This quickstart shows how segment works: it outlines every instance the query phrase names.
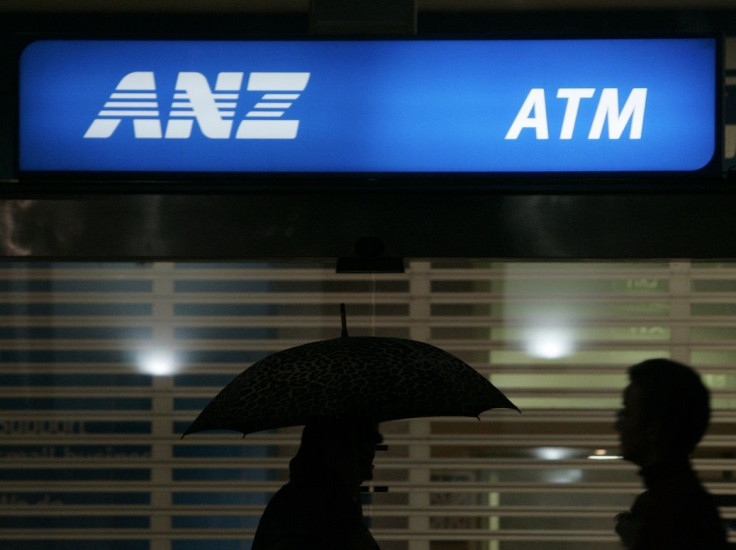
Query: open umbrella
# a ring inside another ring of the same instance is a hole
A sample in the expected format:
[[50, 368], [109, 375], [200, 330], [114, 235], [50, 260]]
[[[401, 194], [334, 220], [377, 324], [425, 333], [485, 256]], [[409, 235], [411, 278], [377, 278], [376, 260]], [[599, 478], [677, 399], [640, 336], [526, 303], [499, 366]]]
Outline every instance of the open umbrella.
[[359, 416], [376, 422], [419, 417], [446, 416], [478, 417], [482, 411], [494, 408], [518, 409], [505, 395], [465, 362], [437, 347], [414, 340], [380, 337], [351, 337], [347, 335], [343, 308], [343, 335], [339, 338], [306, 344], [275, 353], [249, 367], [228, 384], [204, 409], [183, 435], [206, 430], [233, 430], [245, 434], [282, 427], [304, 425], [313, 417]]

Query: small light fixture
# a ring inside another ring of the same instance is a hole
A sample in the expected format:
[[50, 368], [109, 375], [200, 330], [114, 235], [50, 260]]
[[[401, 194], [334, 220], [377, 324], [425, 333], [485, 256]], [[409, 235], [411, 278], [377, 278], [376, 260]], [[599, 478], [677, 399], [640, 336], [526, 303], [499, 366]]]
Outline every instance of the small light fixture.
[[153, 349], [143, 351], [139, 354], [137, 367], [140, 372], [153, 376], [169, 376], [177, 373], [180, 369], [180, 365], [178, 364], [172, 351], [165, 349]]
[[607, 454], [607, 450], [603, 449], [596, 449], [592, 455], [588, 456], [588, 459], [597, 460], [618, 460], [623, 458], [617, 455], [611, 455]]

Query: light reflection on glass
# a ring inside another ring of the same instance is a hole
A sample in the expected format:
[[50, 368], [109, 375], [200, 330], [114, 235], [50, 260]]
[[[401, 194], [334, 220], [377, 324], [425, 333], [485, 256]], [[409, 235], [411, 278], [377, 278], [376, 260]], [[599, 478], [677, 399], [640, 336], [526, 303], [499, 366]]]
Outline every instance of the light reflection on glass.
[[532, 356], [545, 359], [558, 359], [572, 354], [575, 350], [575, 339], [572, 329], [562, 324], [556, 326], [550, 325], [532, 328], [526, 331], [525, 338], [525, 342], [526, 351]]
[[139, 353], [137, 368], [140, 372], [154, 376], [169, 376], [177, 373], [181, 370], [181, 366], [177, 361], [172, 351], [168, 349], [152, 349], [150, 350], [145, 350]]
[[555, 483], [562, 484], [580, 482], [583, 478], [583, 473], [581, 469], [567, 469], [565, 470], [553, 470], [544, 473], [545, 481], [549, 483]]
[[573, 458], [575, 457], [576, 453], [574, 449], [565, 447], [540, 447], [534, 450], [534, 454], [539, 458], [545, 460], [561, 460]]

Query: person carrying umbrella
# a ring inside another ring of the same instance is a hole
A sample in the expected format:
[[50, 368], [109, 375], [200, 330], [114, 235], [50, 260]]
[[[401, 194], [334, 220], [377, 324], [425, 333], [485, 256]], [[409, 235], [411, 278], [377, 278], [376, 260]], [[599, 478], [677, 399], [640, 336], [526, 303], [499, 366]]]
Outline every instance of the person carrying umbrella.
[[274, 495], [262, 515], [253, 542], [252, 550], [378, 550], [379, 546], [364, 523], [360, 495], [360, 485], [371, 478], [376, 447], [383, 439], [375, 423], [356, 417], [342, 418], [316, 418], [307, 422], [303, 430], [300, 448], [290, 463], [290, 480]]
[[379, 423], [399, 419], [440, 416], [478, 417], [484, 411], [496, 408], [519, 409], [484, 376], [455, 356], [434, 346], [421, 342], [397, 338], [348, 336], [343, 306], [342, 337], [297, 346], [275, 353], [250, 366], [223, 388], [201, 412], [182, 436], [208, 430], [233, 430], [245, 434], [292, 426], [305, 425], [299, 451], [290, 464], [290, 480], [272, 499], [262, 517], [253, 544], [253, 550], [375, 550], [379, 547], [363, 523], [358, 491], [361, 483], [372, 478], [372, 464], [376, 446], [382, 439], [377, 427]]
[[696, 372], [688, 366], [666, 359], [652, 359], [635, 365], [629, 369], [630, 383], [624, 391], [624, 407], [617, 417], [616, 428], [619, 433], [623, 458], [641, 467], [640, 472], [647, 490], [636, 499], [630, 511], [618, 514], [616, 518], [616, 530], [625, 548], [632, 550], [726, 550], [725, 530], [714, 501], [699, 481], [691, 466], [689, 456], [706, 431], [710, 416], [709, 393]]

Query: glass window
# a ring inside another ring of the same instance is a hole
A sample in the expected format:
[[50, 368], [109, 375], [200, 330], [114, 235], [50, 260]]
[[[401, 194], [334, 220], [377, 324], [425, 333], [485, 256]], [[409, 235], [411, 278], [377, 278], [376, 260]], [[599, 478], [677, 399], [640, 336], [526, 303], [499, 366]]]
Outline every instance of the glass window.
[[711, 491], [721, 498], [723, 516], [732, 522], [736, 510], [725, 496], [734, 494], [736, 390], [736, 263], [660, 262], [500, 262], [478, 261], [412, 261], [405, 274], [335, 274], [333, 263], [180, 263], [127, 264], [3, 263], [0, 272], [0, 422], [0, 538], [17, 550], [246, 550], [269, 497], [288, 479], [288, 462], [298, 447], [299, 427], [241, 436], [231, 431], [180, 436], [208, 401], [244, 368], [278, 350], [340, 335], [339, 303], [347, 303], [349, 334], [400, 337], [430, 342], [462, 358], [505, 392], [524, 412], [493, 410], [476, 419], [437, 418], [390, 422], [381, 426], [389, 448], [377, 457], [373, 491], [365, 493], [364, 510], [382, 550], [602, 550], [619, 548], [612, 521], [642, 489], [635, 467], [619, 459], [613, 423], [629, 365], [649, 357], [668, 357], [697, 366], [712, 391], [715, 412], [709, 433], [696, 454], [695, 465]]

